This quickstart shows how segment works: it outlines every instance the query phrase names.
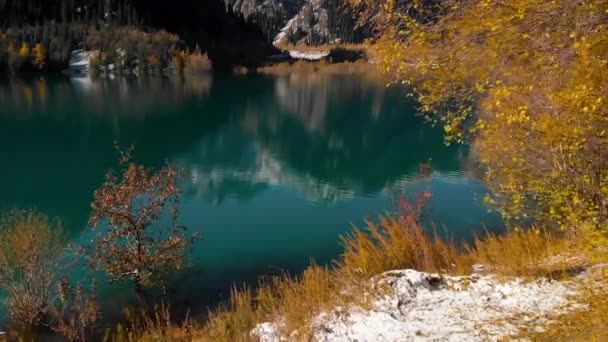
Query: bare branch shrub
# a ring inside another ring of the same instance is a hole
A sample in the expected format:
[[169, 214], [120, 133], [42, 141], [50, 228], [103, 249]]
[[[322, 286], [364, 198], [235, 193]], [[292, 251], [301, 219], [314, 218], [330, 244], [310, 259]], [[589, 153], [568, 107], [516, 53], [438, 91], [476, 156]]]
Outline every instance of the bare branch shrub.
[[54, 321], [52, 329], [63, 336], [70, 341], [77, 341], [82, 342], [87, 341], [93, 332], [96, 323], [100, 317], [99, 309], [97, 301], [96, 289], [96, 285], [93, 280], [88, 294], [82, 283], [78, 283], [75, 289], [70, 283], [67, 278], [62, 278], [59, 284], [59, 294], [60, 304], [59, 308], [54, 308], [52, 314]]
[[64, 254], [64, 246], [61, 236], [62, 228], [61, 224], [36, 211], [14, 210], [0, 220], [0, 290], [5, 295], [4, 304], [10, 313], [10, 318], [14, 328], [20, 331], [30, 331], [38, 328], [45, 323], [54, 300], [56, 292], [55, 285], [60, 274], [61, 264]]

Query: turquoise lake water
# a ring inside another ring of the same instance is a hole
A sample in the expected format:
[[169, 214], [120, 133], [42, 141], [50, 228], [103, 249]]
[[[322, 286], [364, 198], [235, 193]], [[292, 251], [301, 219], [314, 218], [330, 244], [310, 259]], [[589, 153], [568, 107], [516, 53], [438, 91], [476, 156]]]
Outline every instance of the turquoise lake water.
[[[499, 219], [483, 205], [484, 187], [467, 174], [468, 150], [466, 146], [445, 146], [441, 129], [432, 127], [416, 116], [415, 104], [405, 97], [405, 89], [388, 87], [361, 76], [303, 76], [269, 77], [258, 76], [201, 78], [187, 81], [168, 78], [95, 80], [86, 78], [0, 79], [0, 210], [34, 207], [48, 215], [61, 218], [71, 242], [84, 243], [89, 239], [86, 224], [93, 192], [100, 185], [107, 170], [118, 163], [113, 143], [135, 146], [135, 161], [155, 168], [167, 160], [188, 170], [188, 175], [184, 180], [180, 222], [201, 233], [203, 239], [194, 247], [192, 268], [174, 279], [170, 293], [172, 302], [203, 312], [206, 305], [225, 297], [231, 283], [254, 282], [257, 276], [302, 271], [312, 259], [324, 265], [341, 252], [339, 236], [381, 214], [395, 211], [395, 200], [405, 191], [432, 190], [428, 211], [434, 225], [456, 240], [466, 240], [486, 229], [499, 229]], [[128, 283], [111, 287], [103, 286], [100, 293], [105, 310], [109, 313], [133, 299]], [[432, 180], [428, 182], [418, 175], [419, 164], [426, 162], [432, 166]], [[92, 276], [81, 270], [75, 276], [86, 278]]]

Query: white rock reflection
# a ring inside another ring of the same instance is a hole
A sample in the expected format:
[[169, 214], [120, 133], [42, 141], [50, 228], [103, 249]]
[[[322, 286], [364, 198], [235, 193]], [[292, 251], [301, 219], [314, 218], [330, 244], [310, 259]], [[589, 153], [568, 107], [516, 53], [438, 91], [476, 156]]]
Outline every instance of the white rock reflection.
[[[262, 147], [258, 145], [254, 165], [247, 169], [240, 169], [216, 165], [208, 167], [200, 165], [187, 165], [190, 176], [190, 181], [185, 193], [193, 194], [197, 197], [207, 200], [214, 204], [218, 204], [227, 197], [225, 191], [229, 191], [233, 184], [238, 183], [240, 187], [246, 188], [253, 192], [270, 187], [282, 186], [292, 189], [308, 201], [331, 204], [354, 197], [354, 191], [343, 189], [335, 185], [321, 181], [314, 177], [286, 167], [269, 152]], [[241, 193], [241, 198], [247, 198], [246, 194]], [[240, 197], [235, 192], [234, 197]]]
[[385, 88], [375, 76], [367, 78], [363, 76], [356, 79], [340, 76], [315, 73], [311, 74], [299, 74], [295, 73], [290, 75], [276, 78], [274, 91], [277, 102], [286, 112], [297, 117], [304, 122], [308, 130], [312, 132], [324, 132], [328, 112], [335, 103], [341, 101], [346, 101], [363, 97], [372, 99], [372, 104], [370, 110], [372, 117], [377, 121], [382, 109]]

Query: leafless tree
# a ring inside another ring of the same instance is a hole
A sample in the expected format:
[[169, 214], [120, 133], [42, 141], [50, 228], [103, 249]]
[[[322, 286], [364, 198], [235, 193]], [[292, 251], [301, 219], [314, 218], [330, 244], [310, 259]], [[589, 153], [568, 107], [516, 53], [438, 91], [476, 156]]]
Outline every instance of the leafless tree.
[[43, 214], [35, 211], [15, 210], [4, 217], [0, 222], [0, 291], [4, 296], [4, 303], [10, 314], [11, 321], [16, 329], [26, 332], [31, 331], [44, 324], [56, 297], [56, 284], [62, 270], [62, 262], [64, 255], [64, 246], [61, 236], [61, 224], [51, 220]]

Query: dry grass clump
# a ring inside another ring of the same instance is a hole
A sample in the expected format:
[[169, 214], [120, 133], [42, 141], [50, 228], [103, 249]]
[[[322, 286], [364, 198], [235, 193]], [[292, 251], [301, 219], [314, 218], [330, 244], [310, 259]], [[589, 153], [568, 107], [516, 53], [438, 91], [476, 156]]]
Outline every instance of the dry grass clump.
[[304, 336], [308, 332], [304, 329], [313, 317], [323, 310], [337, 304], [343, 299], [339, 292], [342, 282], [331, 269], [313, 264], [299, 276], [293, 277], [287, 275], [261, 279], [258, 289], [254, 291], [248, 288], [243, 290], [233, 289], [229, 306], [222, 310], [211, 313], [209, 321], [202, 331], [203, 340], [216, 341], [246, 341], [251, 340], [250, 332], [256, 324], [266, 320], [280, 322], [282, 330], [286, 333], [297, 331]]
[[469, 259], [472, 263], [481, 264], [489, 268], [493, 274], [531, 278], [545, 277], [554, 279], [564, 277], [582, 267], [588, 262], [586, 256], [584, 245], [583, 232], [578, 232], [576, 236], [568, 232], [547, 230], [536, 228], [526, 230], [516, 229], [502, 235], [488, 234], [482, 238], [476, 238], [473, 244], [468, 247], [462, 258]]
[[213, 68], [212, 62], [206, 53], [202, 53], [197, 47], [193, 53], [189, 54], [184, 57], [184, 64], [183, 71], [184, 75], [201, 75], [206, 74], [211, 72]]
[[261, 322], [262, 316], [261, 310], [257, 309], [254, 305], [254, 295], [252, 290], [248, 288], [242, 289], [233, 288], [231, 291], [230, 302], [225, 308], [210, 313], [208, 322], [201, 330], [201, 340], [206, 341], [234, 341], [236, 342], [253, 340], [248, 332], [259, 322]]
[[454, 245], [446, 242], [435, 234], [431, 235], [424, 230], [413, 215], [398, 218], [390, 216], [380, 218], [379, 223], [368, 222], [365, 230], [355, 229], [353, 233], [342, 238], [345, 249], [341, 261], [337, 264], [339, 273], [349, 278], [361, 277], [363, 279], [391, 270], [400, 269], [414, 269], [422, 271], [447, 273], [454, 272], [459, 256], [457, 249]]
[[608, 273], [604, 266], [603, 268], [593, 270], [590, 276], [579, 291], [580, 295], [576, 296], [571, 299], [582, 305], [579, 309], [565, 313], [553, 318], [543, 332], [537, 332], [532, 328], [530, 332], [522, 332], [526, 337], [533, 341], [544, 341], [548, 342], [563, 341], [608, 341], [608, 316]]
[[285, 316], [290, 318], [285, 322], [288, 328], [296, 329], [307, 323], [311, 316], [329, 303], [334, 301], [338, 289], [336, 287], [338, 281], [335, 276], [328, 268], [318, 266], [313, 263], [301, 276], [294, 278], [287, 275], [283, 277], [273, 277], [266, 283], [262, 282], [256, 294], [256, 299], [259, 310], [272, 318], [276, 320], [280, 320]]
[[155, 305], [150, 312], [144, 308], [137, 309], [129, 308], [125, 309], [124, 313], [127, 324], [125, 326], [120, 325], [113, 331], [108, 331], [103, 339], [107, 342], [144, 342], [189, 341], [197, 340], [195, 329], [195, 325], [188, 316], [181, 324], [176, 324], [172, 319], [170, 305], [163, 304]]

